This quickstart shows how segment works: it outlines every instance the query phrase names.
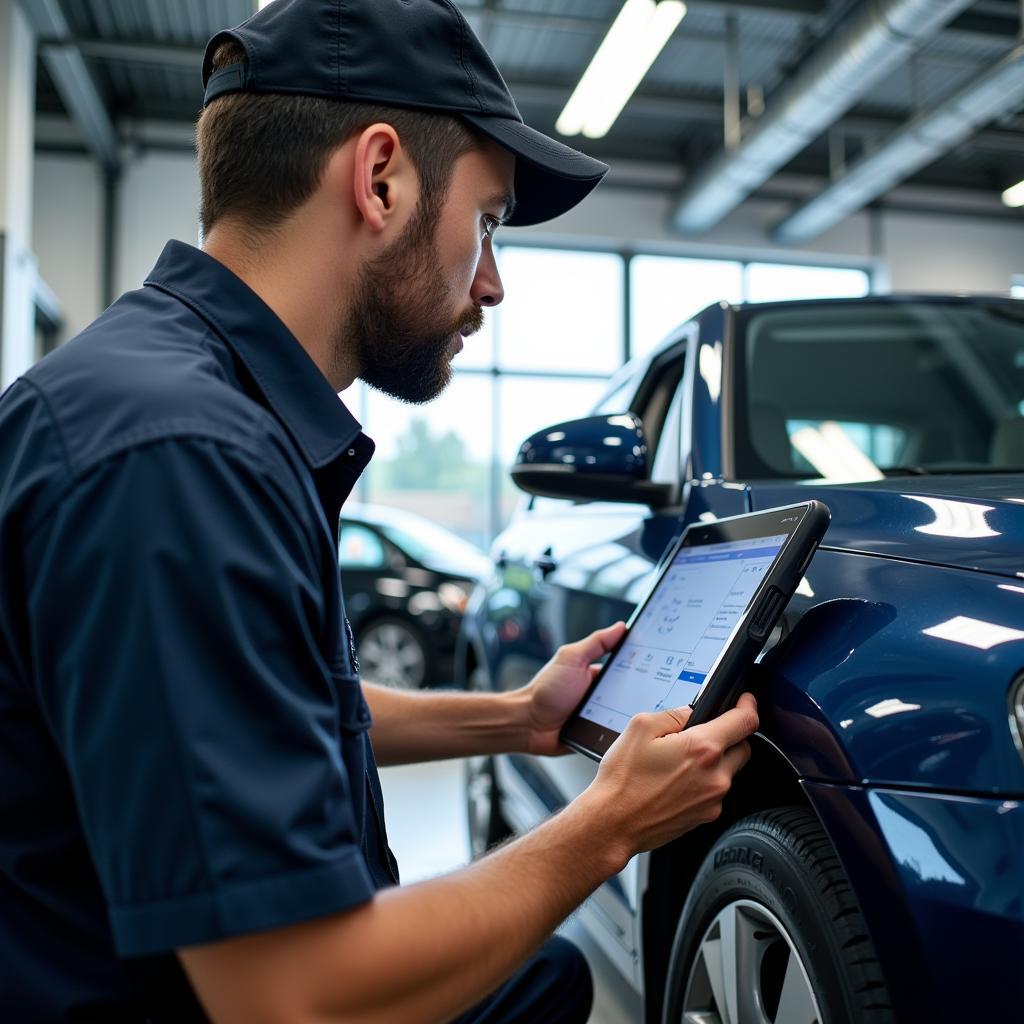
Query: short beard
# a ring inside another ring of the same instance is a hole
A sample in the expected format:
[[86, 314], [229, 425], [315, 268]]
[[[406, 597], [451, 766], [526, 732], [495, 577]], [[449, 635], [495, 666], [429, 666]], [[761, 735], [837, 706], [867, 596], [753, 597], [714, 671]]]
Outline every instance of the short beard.
[[432, 400], [442, 393], [452, 380], [451, 349], [453, 336], [461, 332], [472, 333], [483, 325], [483, 311], [478, 305], [457, 317], [452, 311], [453, 302], [441, 268], [434, 235], [441, 202], [424, 196], [403, 234], [377, 258], [361, 269], [345, 327], [344, 345], [351, 347], [360, 368], [359, 376], [365, 383], [401, 401], [419, 405]]

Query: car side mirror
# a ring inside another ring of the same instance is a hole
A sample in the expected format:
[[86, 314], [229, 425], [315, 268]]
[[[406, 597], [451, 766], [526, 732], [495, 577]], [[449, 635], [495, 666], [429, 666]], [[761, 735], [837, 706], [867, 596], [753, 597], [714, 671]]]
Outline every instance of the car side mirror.
[[657, 508], [667, 505], [671, 498], [671, 486], [649, 480], [650, 465], [647, 444], [641, 421], [635, 414], [628, 412], [623, 414], [593, 416], [553, 425], [535, 433], [521, 445], [511, 472], [514, 483], [528, 493], [545, 497], [641, 503]]

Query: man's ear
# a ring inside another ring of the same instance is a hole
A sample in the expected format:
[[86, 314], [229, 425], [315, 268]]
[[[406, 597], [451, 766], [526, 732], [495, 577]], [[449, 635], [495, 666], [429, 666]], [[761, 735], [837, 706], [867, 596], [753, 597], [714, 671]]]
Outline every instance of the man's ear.
[[371, 231], [381, 232], [393, 223], [402, 223], [415, 204], [418, 182], [413, 168], [393, 127], [386, 123], [378, 123], [365, 128], [357, 138], [354, 156], [353, 188], [355, 205], [362, 220]]

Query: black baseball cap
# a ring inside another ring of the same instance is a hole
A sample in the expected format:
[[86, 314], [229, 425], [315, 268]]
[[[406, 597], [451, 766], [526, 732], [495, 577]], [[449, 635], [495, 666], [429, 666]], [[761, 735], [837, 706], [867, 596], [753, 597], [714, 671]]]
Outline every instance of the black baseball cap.
[[[609, 167], [527, 126], [496, 66], [452, 0], [275, 0], [239, 26], [216, 34], [207, 45], [203, 68], [204, 106], [225, 93], [240, 92], [311, 95], [456, 114], [516, 156], [515, 209], [507, 224], [522, 226], [540, 223], [568, 211], [593, 190]], [[212, 56], [218, 46], [232, 38], [246, 50], [247, 61], [211, 73]]]

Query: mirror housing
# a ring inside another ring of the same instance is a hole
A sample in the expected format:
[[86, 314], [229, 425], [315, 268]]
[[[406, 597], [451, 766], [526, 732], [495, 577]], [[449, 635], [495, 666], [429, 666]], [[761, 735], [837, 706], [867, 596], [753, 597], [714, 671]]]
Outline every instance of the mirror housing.
[[627, 412], [622, 414], [593, 416], [556, 424], [535, 433], [521, 445], [511, 472], [514, 483], [528, 493], [544, 497], [641, 503], [657, 508], [667, 505], [671, 497], [671, 487], [667, 484], [655, 483], [649, 480], [650, 464], [647, 444], [641, 421], [634, 413]]

